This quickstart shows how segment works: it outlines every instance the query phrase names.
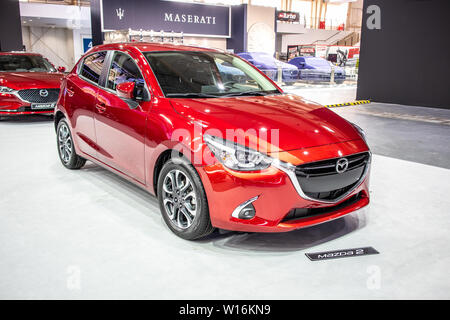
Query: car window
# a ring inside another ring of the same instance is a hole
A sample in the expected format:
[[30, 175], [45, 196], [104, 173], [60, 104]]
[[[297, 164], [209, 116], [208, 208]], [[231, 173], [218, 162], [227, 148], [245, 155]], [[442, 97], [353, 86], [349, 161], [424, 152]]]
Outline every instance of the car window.
[[168, 97], [204, 97], [211, 98], [223, 96], [240, 95], [258, 95], [275, 94], [280, 93], [278, 89], [258, 71], [238, 57], [228, 54], [216, 52], [172, 51], [165, 52], [145, 52], [144, 55], [147, 59], [164, 93]]
[[56, 72], [56, 69], [45, 59], [39, 55], [27, 55], [19, 54], [13, 55], [0, 55], [0, 72]]
[[133, 82], [137, 84], [144, 85], [144, 80], [138, 67], [132, 58], [126, 54], [119, 52], [115, 52], [108, 75], [107, 82], [107, 88], [115, 90], [117, 85], [124, 82]]
[[81, 76], [95, 83], [99, 83], [100, 76], [105, 60], [106, 54], [106, 50], [101, 52], [97, 52], [92, 54], [88, 56], [84, 59], [83, 64], [80, 71]]

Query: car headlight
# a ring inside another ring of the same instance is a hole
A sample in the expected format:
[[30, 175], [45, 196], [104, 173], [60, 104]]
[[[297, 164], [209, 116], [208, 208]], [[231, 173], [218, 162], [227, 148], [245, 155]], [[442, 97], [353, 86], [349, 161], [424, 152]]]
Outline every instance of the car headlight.
[[13, 91], [15, 90], [10, 88], [9, 87], [1, 86], [0, 86], [0, 93], [9, 93]]
[[236, 143], [217, 137], [208, 135], [204, 135], [204, 139], [207, 145], [217, 159], [227, 168], [238, 171], [247, 171], [262, 170], [268, 168], [271, 164], [273, 159], [261, 153]]
[[366, 138], [366, 134], [364, 130], [360, 127], [357, 125], [353, 123], [351, 123], [354, 127], [357, 130], [364, 141], [367, 142]]

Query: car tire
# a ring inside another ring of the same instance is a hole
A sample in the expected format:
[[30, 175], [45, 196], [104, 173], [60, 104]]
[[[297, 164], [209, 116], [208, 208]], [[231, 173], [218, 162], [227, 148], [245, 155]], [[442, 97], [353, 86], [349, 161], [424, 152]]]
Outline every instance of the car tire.
[[83, 158], [76, 154], [71, 133], [70, 128], [66, 120], [63, 117], [58, 123], [56, 131], [57, 141], [58, 154], [60, 158], [61, 162], [66, 168], [74, 170], [79, 169], [85, 165], [86, 159]]
[[157, 192], [161, 213], [165, 222], [172, 232], [183, 239], [192, 240], [202, 238], [212, 233], [215, 229], [211, 224], [208, 204], [204, 188], [200, 178], [196, 170], [188, 160], [182, 157], [170, 158], [163, 166], [158, 178]]

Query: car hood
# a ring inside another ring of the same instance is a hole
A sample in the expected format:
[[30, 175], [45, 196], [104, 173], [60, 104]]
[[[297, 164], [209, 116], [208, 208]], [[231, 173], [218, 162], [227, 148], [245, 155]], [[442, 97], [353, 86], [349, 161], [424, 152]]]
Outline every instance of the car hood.
[[17, 90], [33, 88], [59, 88], [64, 75], [60, 73], [31, 72], [0, 72], [0, 86], [6, 86], [13, 89]]
[[295, 66], [291, 64], [279, 61], [276, 61], [275, 63], [276, 67], [280, 66], [283, 69], [289, 69], [295, 70], [299, 69]]
[[[259, 151], [270, 153], [306, 148], [360, 139], [359, 134], [351, 124], [333, 112], [317, 104], [291, 94], [250, 97], [240, 97], [197, 99], [170, 99], [171, 103], [175, 110], [179, 113], [202, 127], [203, 133], [208, 129], [215, 129], [220, 131], [222, 137], [226, 137], [227, 130], [234, 129], [243, 129], [235, 131], [238, 137], [243, 135], [248, 130], [251, 147], [256, 146]], [[270, 139], [272, 132], [279, 135], [279, 143], [271, 144], [276, 140]], [[266, 130], [268, 139], [263, 138]], [[262, 142], [269, 141], [269, 146]], [[254, 135], [255, 131], [261, 139]]]

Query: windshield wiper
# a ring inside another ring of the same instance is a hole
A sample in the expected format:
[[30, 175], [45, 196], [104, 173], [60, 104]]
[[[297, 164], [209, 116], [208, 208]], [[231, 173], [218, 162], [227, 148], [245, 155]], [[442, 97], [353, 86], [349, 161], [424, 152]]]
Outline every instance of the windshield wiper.
[[165, 97], [170, 97], [175, 98], [179, 97], [186, 98], [216, 98], [220, 96], [215, 95], [200, 93], [170, 93], [165, 95], [167, 96]]
[[242, 92], [235, 92], [224, 95], [223, 96], [223, 97], [240, 96], [265, 96], [269, 94], [277, 93], [277, 91], [246, 91]]

